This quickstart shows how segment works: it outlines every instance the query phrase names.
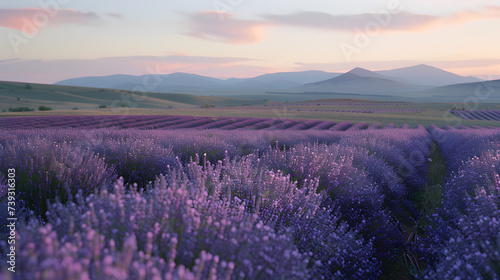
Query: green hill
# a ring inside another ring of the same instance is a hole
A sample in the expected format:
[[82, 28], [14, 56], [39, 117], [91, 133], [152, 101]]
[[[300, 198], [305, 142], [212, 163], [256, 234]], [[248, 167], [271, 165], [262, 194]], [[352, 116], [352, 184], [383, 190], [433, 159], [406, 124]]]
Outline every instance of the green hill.
[[0, 82], [0, 111], [8, 111], [9, 108], [27, 107], [35, 109], [41, 106], [46, 106], [50, 107], [54, 110], [71, 110], [75, 108], [79, 110], [86, 110], [97, 109], [99, 106], [108, 108], [119, 107], [125, 107], [141, 109], [187, 109], [196, 108], [206, 104], [213, 105], [217, 107], [247, 104], [257, 105], [266, 103], [262, 100], [252, 100], [239, 98], [223, 97], [199, 96], [184, 94], [133, 92], [128, 90], [105, 89], [81, 87], [40, 84], [30, 84], [14, 82]]

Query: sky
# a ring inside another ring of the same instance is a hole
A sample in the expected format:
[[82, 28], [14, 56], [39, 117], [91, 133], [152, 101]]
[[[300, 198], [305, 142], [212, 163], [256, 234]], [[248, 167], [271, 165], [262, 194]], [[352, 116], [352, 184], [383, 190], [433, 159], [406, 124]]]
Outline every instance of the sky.
[[17, 0], [0, 3], [0, 80], [9, 81], [52, 83], [70, 78], [119, 74], [146, 75], [151, 73], [162, 74], [184, 72], [220, 78], [244, 78], [275, 72], [317, 70], [332, 72], [345, 72], [358, 66], [372, 70], [383, 70], [425, 64], [466, 76], [472, 75], [486, 79], [500, 78], [500, 35], [500, 2], [496, 0], [374, 0], [341, 1], [313, 0], [186, 0], [182, 1], [162, 0]]

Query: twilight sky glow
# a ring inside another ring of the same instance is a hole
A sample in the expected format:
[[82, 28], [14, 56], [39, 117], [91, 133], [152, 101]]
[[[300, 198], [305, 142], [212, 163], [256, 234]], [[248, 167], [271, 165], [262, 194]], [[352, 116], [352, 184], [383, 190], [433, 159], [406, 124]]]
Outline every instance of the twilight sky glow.
[[462, 75], [475, 75], [486, 79], [500, 78], [500, 35], [500, 2], [496, 0], [374, 0], [341, 1], [255, 0], [189, 0], [179, 1], [157, 0], [138, 1], [134, 0], [19, 0], [2, 2], [0, 6], [0, 80], [50, 83], [69, 78], [118, 74], [145, 75], [152, 71], [158, 73], [186, 72], [222, 78], [235, 77], [251, 77], [266, 73], [286, 71], [321, 70], [335, 72], [347, 71], [358, 66], [374, 70], [390, 69], [424, 63]]

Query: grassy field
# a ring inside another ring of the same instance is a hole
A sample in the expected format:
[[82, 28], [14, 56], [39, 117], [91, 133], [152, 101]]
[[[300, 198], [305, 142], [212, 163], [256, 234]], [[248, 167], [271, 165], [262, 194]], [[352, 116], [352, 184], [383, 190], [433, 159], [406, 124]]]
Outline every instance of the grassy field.
[[[414, 126], [420, 124], [425, 126], [434, 125], [500, 127], [500, 122], [494, 121], [467, 120], [452, 116], [447, 112], [454, 106], [462, 107], [462, 104], [439, 103], [421, 103], [374, 101], [359, 99], [327, 99], [293, 102], [272, 102], [262, 99], [257, 100], [228, 97], [199, 96], [183, 94], [147, 93], [144, 97], [139, 94], [124, 90], [102, 89], [36, 84], [30, 84], [31, 89], [26, 88], [26, 83], [0, 82], [0, 110], [6, 110], [0, 116], [67, 115], [169, 115], [256, 117], [294, 119], [316, 119], [340, 122], [344, 121], [374, 123], [385, 125], [392, 123], [397, 125], [408, 124]], [[500, 104], [479, 103], [477, 110], [500, 110]], [[36, 110], [29, 112], [8, 112], [8, 107], [28, 107]], [[371, 113], [335, 112], [340, 110], [348, 111], [352, 110], [371, 111]], [[38, 106], [45, 106], [52, 107], [53, 111], [38, 111]], [[216, 106], [208, 108], [199, 108], [203, 105]], [[106, 105], [107, 108], [97, 109], [101, 105]]]
[[229, 97], [195, 96], [197, 95], [163, 93], [141, 93], [124, 90], [105, 89], [38, 84], [31, 84], [11, 82], [0, 82], [0, 111], [8, 111], [8, 108], [25, 107], [36, 109], [40, 106], [48, 106], [55, 110], [71, 110], [75, 108], [79, 110], [86, 110], [97, 109], [100, 105], [104, 105], [108, 107], [120, 107], [125, 106], [146, 109], [155, 109], [174, 108], [179, 109], [196, 108], [206, 104], [217, 106], [252, 104], [264, 104], [265, 100], [251, 100], [239, 98]]

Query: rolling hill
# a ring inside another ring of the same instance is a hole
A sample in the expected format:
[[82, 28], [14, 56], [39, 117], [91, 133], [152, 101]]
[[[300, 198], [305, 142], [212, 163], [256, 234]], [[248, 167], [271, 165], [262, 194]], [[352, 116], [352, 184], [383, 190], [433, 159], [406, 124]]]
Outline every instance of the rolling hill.
[[495, 80], [491, 81], [487, 81], [470, 83], [457, 84], [433, 88], [419, 93], [423, 96], [427, 96], [439, 98], [457, 98], [476, 97], [479, 101], [488, 102], [488, 100], [492, 100], [498, 102], [500, 98], [500, 80]]
[[198, 108], [202, 105], [208, 104], [216, 106], [235, 106], [245, 104], [262, 104], [266, 102], [262, 100], [252, 100], [239, 98], [187, 95], [189, 94], [156, 93], [150, 92], [146, 93], [142, 93], [124, 90], [91, 88], [70, 86], [38, 84], [30, 84], [32, 88], [28, 89], [25, 83], [9, 82], [0, 82], [0, 110], [6, 110], [10, 107], [27, 107], [35, 109], [41, 106], [47, 106], [57, 110], [70, 110], [76, 108], [80, 110], [93, 109], [103, 105], [107, 107], [128, 107], [148, 109], [161, 109], [172, 108], [183, 109]]
[[145, 75], [141, 76], [125, 75], [117, 75], [90, 77], [85, 77], [65, 80], [55, 83], [55, 85], [61, 85], [85, 87], [108, 88], [132, 90], [135, 86], [142, 86], [144, 82], [149, 85], [159, 83], [159, 87], [174, 86], [190, 86], [195, 85], [198, 87], [213, 87], [222, 85], [224, 81], [217, 79], [194, 74], [182, 73], [171, 73], [173, 74], [161, 75]]
[[374, 72], [361, 68], [356, 68], [348, 72], [337, 77], [314, 83], [307, 84], [293, 89], [293, 92], [335, 92], [339, 93], [366, 94], [384, 94], [391, 93], [408, 92], [422, 89], [422, 87], [408, 84], [405, 84], [391, 79]]

